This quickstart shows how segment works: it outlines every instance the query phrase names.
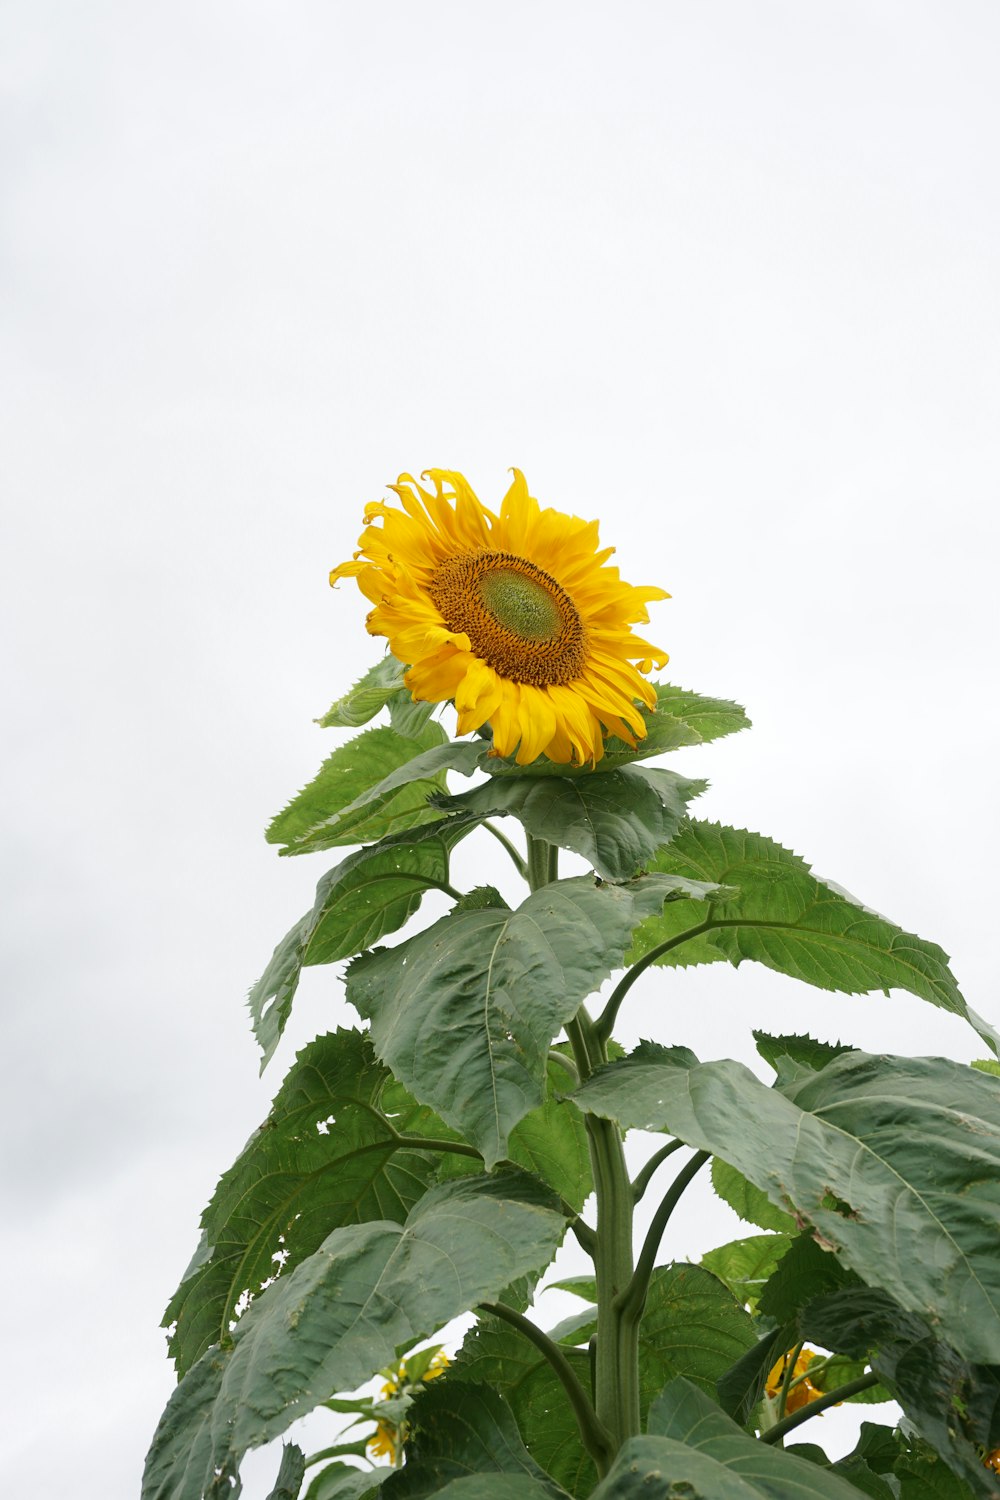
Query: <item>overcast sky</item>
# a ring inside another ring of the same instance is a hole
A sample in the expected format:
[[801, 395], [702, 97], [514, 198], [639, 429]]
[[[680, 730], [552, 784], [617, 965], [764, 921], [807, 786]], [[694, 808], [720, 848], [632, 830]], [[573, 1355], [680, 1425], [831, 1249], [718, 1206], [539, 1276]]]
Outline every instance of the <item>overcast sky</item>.
[[[278, 1057], [261, 1081], [243, 997], [331, 859], [277, 860], [261, 829], [339, 738], [311, 722], [376, 655], [356, 589], [328, 590], [327, 571], [354, 550], [363, 506], [403, 469], [459, 467], [491, 505], [517, 464], [542, 502], [601, 522], [626, 578], [669, 588], [650, 633], [672, 653], [669, 680], [747, 703], [754, 731], [674, 762], [713, 779], [701, 813], [774, 835], [874, 907], [946, 947], [971, 1005], [1000, 1022], [994, 944], [998, 737], [996, 638], [1000, 277], [998, 273], [999, 9], [988, 0], [443, 3], [6, 0], [1, 7], [3, 491], [13, 545], [3, 545], [5, 1046], [3, 1052], [6, 1295], [1, 1466], [9, 1494], [128, 1500], [172, 1377], [157, 1322], [196, 1242], [199, 1210], [267, 1106], [296, 1050], [318, 1030], [351, 1020], [332, 969], [311, 970]], [[623, 1029], [751, 1060], [750, 1025], [803, 1030], [900, 1053], [982, 1054], [968, 1028], [912, 998], [833, 998], [749, 966], [647, 978], [625, 1008]], [[669, 1250], [694, 1257], [731, 1231], [706, 1188]], [[276, 1458], [248, 1463], [247, 1500], [265, 1495]], [[490, 856], [462, 879], [498, 878]]]

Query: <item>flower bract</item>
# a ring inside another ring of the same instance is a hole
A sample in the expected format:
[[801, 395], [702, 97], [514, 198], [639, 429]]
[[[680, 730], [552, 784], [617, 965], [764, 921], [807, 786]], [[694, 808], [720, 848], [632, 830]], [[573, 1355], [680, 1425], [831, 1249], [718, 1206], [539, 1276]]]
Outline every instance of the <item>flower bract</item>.
[[667, 663], [666, 653], [632, 633], [632, 624], [648, 621], [648, 602], [669, 597], [663, 589], [627, 584], [607, 561], [614, 549], [599, 547], [598, 525], [539, 505], [518, 469], [497, 514], [484, 507], [460, 473], [430, 469], [420, 482], [405, 474], [391, 487], [401, 504], [370, 503], [355, 557], [331, 571], [331, 584], [351, 575], [374, 607], [366, 619], [369, 632], [386, 637], [392, 654], [409, 667], [405, 681], [415, 699], [433, 702], [455, 701], [460, 734], [490, 726], [494, 754], [528, 765], [542, 755], [557, 763], [594, 764], [603, 756], [605, 736], [614, 735], [633, 747], [646, 731], [638, 702], [653, 707], [656, 693], [643, 674]]

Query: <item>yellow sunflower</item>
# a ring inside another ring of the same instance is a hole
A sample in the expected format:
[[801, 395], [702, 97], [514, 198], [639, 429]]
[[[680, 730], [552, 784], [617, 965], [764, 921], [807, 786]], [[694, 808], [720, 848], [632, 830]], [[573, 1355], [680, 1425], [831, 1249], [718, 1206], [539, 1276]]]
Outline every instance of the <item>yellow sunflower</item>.
[[[824, 1393], [808, 1378], [807, 1371], [814, 1360], [818, 1358], [814, 1350], [802, 1349], [799, 1353], [792, 1371], [785, 1407], [786, 1412], [792, 1413], [809, 1404]], [[766, 1395], [776, 1401], [780, 1396], [786, 1373], [788, 1359], [795, 1350], [789, 1350], [774, 1365], [767, 1376]]]
[[433, 491], [404, 474], [392, 487], [403, 509], [379, 501], [366, 506], [358, 553], [330, 573], [331, 584], [351, 575], [374, 606], [367, 619], [368, 632], [387, 637], [392, 655], [408, 666], [405, 681], [415, 699], [434, 702], [454, 700], [461, 734], [491, 725], [494, 753], [526, 765], [543, 754], [556, 763], [595, 763], [603, 756], [605, 735], [614, 735], [633, 746], [646, 732], [636, 698], [652, 708], [656, 692], [641, 674], [666, 664], [667, 654], [633, 634], [631, 624], [648, 621], [647, 603], [669, 597], [661, 588], [630, 586], [607, 561], [614, 548], [599, 550], [598, 525], [538, 505], [517, 469], [497, 515], [483, 506], [460, 473], [436, 469], [423, 474]]

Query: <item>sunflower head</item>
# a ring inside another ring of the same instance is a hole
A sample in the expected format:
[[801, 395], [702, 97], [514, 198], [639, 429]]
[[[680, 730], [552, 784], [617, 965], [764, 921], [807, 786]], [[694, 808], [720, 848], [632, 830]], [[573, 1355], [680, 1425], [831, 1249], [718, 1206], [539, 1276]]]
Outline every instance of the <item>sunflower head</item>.
[[556, 763], [595, 764], [603, 756], [605, 736], [613, 735], [633, 746], [646, 732], [638, 702], [653, 707], [655, 692], [642, 674], [667, 663], [667, 654], [632, 633], [632, 624], [648, 621], [647, 603], [669, 596], [660, 588], [628, 585], [607, 561], [614, 549], [599, 549], [598, 525], [539, 506], [518, 469], [497, 514], [483, 506], [460, 473], [433, 469], [422, 476], [427, 486], [404, 474], [392, 488], [400, 505], [377, 502], [365, 508], [365, 526], [354, 558], [331, 571], [331, 584], [351, 575], [374, 606], [367, 618], [369, 632], [386, 637], [393, 655], [408, 666], [405, 681], [415, 699], [434, 702], [455, 700], [460, 734], [491, 726], [494, 753], [527, 765], [543, 754]]

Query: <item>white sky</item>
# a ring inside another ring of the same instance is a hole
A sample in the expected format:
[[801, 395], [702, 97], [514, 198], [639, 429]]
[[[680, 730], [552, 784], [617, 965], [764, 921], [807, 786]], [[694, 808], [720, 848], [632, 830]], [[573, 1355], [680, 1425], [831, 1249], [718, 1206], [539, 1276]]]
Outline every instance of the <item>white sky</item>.
[[[999, 10], [987, 0], [645, 3], [261, 3], [8, 0], [0, 9], [3, 486], [13, 542], [3, 548], [6, 947], [4, 1353], [7, 1375], [0, 1463], [10, 1493], [95, 1500], [135, 1494], [143, 1455], [172, 1381], [157, 1321], [195, 1243], [198, 1215], [218, 1176], [259, 1121], [295, 1050], [318, 1030], [350, 1019], [331, 970], [311, 971], [279, 1057], [261, 1082], [242, 999], [328, 862], [278, 862], [260, 830], [336, 741], [310, 723], [374, 657], [356, 591], [327, 589], [327, 569], [353, 551], [363, 505], [403, 468], [460, 467], [491, 504], [516, 463], [544, 503], [601, 520], [626, 578], [670, 588], [651, 633], [672, 652], [671, 680], [747, 703], [755, 730], [674, 763], [713, 778], [701, 812], [777, 836], [877, 909], [945, 946], [971, 1004], [998, 1021], [992, 852], [997, 825], [996, 591], [1000, 300], [998, 268]], [[749, 967], [649, 979], [628, 1006], [625, 1028], [750, 1060], [750, 1024], [804, 1030], [891, 1051], [981, 1055], [968, 1029], [914, 999], [835, 999]], [[730, 1230], [705, 1193], [670, 1249], [695, 1256]], [[264, 1496], [278, 1460], [248, 1464], [247, 1500]]]

